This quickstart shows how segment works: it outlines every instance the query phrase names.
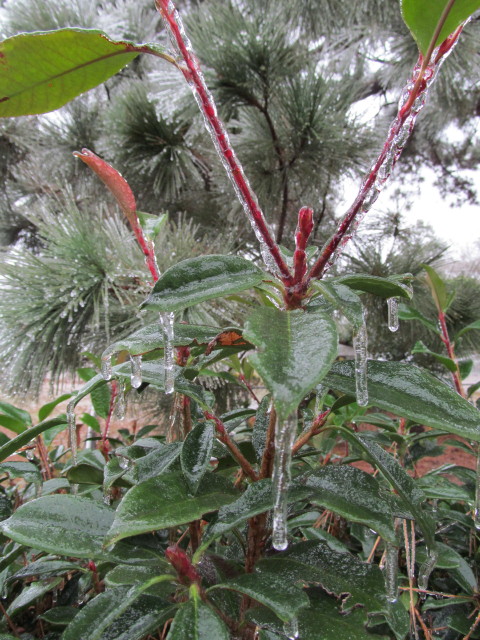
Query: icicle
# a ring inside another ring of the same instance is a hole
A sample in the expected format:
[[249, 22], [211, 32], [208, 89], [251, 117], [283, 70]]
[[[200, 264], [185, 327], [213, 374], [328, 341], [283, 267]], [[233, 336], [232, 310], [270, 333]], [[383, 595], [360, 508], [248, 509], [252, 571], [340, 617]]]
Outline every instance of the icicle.
[[116, 419], [121, 420], [125, 418], [126, 409], [125, 392], [125, 383], [123, 379], [119, 379], [118, 382], [118, 387], [116, 400], [114, 412]]
[[399, 328], [398, 305], [398, 297], [391, 297], [393, 298], [388, 298], [387, 302], [388, 308], [388, 327], [391, 332], [396, 332]]
[[25, 452], [27, 460], [32, 461], [35, 459], [34, 450], [34, 448], [30, 449], [27, 449]]
[[393, 604], [397, 601], [398, 595], [398, 548], [391, 543], [386, 543], [385, 566], [385, 581], [387, 601]]
[[476, 477], [476, 484], [475, 499], [473, 521], [474, 519], [474, 525], [477, 530], [480, 530], [480, 445], [477, 445], [477, 454]]
[[297, 640], [299, 637], [298, 619], [295, 617], [289, 621], [284, 623], [283, 627], [283, 631], [289, 640]]
[[108, 349], [102, 354], [101, 361], [101, 373], [105, 380], [109, 381], [112, 377], [112, 365], [111, 358], [112, 354]]
[[123, 456], [118, 456], [119, 464], [120, 468], [124, 470], [127, 470], [129, 466], [129, 459]]
[[356, 392], [357, 404], [360, 406], [368, 406], [367, 369], [367, 333], [365, 317], [363, 323], [353, 338], [353, 343], [355, 355], [355, 370]]
[[282, 422], [277, 420], [275, 435], [275, 453], [273, 473], [273, 497], [274, 501], [272, 542], [275, 549], [280, 550], [286, 549], [288, 545], [287, 534], [287, 494], [291, 478], [291, 452], [297, 428], [297, 416], [294, 414]]
[[77, 458], [77, 434], [76, 430], [75, 407], [75, 402], [71, 401], [67, 406], [66, 412], [68, 429], [69, 433], [70, 447], [71, 448], [73, 465], [76, 466], [78, 461]]
[[419, 569], [418, 579], [417, 581], [419, 589], [425, 590], [428, 586], [428, 582], [430, 575], [433, 570], [438, 558], [438, 552], [434, 549], [426, 548], [427, 556], [425, 561]]
[[131, 384], [132, 388], [137, 389], [142, 385], [142, 357], [143, 356], [139, 355], [130, 356], [131, 366]]
[[174, 390], [175, 373], [174, 368], [174, 313], [161, 313], [160, 316], [163, 332], [164, 342], [164, 377], [165, 394], [172, 394]]

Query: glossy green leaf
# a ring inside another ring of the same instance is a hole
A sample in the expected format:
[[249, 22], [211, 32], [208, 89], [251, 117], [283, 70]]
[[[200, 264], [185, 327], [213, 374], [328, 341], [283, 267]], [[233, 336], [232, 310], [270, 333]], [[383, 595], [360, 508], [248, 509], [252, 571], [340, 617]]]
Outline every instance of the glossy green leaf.
[[82, 558], [91, 558], [109, 556], [103, 549], [104, 538], [110, 527], [114, 517], [113, 509], [91, 499], [65, 494], [56, 494], [42, 497], [24, 504], [7, 520], [1, 523], [0, 527], [5, 535], [22, 544], [51, 553]]
[[330, 465], [319, 468], [304, 478], [304, 484], [313, 491], [310, 498], [311, 502], [318, 504], [349, 520], [363, 524], [373, 529], [386, 540], [395, 542], [396, 538], [393, 526], [394, 516], [385, 495], [381, 491], [378, 481], [369, 474], [353, 467], [346, 465]]
[[0, 401], [0, 414], [13, 417], [14, 418], [25, 425], [25, 429], [32, 423], [30, 415], [27, 411], [18, 408], [4, 401]]
[[24, 33], [7, 39], [0, 43], [0, 117], [7, 117], [43, 113], [57, 109], [78, 95], [100, 84], [116, 73], [141, 52], [149, 52], [172, 61], [158, 46], [138, 45], [125, 41], [114, 41], [101, 31], [75, 28], [68, 28], [49, 32]]
[[283, 621], [288, 621], [295, 617], [300, 610], [308, 606], [309, 602], [307, 595], [302, 591], [301, 586], [295, 584], [296, 580], [290, 576], [287, 580], [285, 575], [280, 575], [274, 572], [264, 570], [259, 566], [264, 564], [260, 562], [254, 573], [244, 574], [214, 586], [209, 591], [217, 589], [230, 589], [241, 593], [257, 601], [270, 609]]
[[249, 356], [250, 361], [261, 376], [265, 384], [273, 396], [280, 420], [286, 419], [297, 407], [306, 394], [310, 391], [322, 380], [336, 356], [338, 341], [336, 325], [332, 318], [321, 312], [283, 311], [274, 308], [258, 307], [247, 319], [243, 336], [257, 347], [257, 352]]
[[135, 587], [119, 587], [108, 590], [98, 595], [83, 608], [79, 612], [66, 629], [61, 640], [140, 640], [161, 626], [172, 613], [172, 608], [169, 603], [157, 597], [143, 594], [139, 588]]
[[423, 324], [427, 328], [433, 332], [439, 335], [439, 330], [436, 324], [427, 318], [422, 314], [418, 311], [410, 307], [405, 304], [399, 304], [398, 311], [398, 315], [400, 320], [410, 321], [417, 320]]
[[9, 581], [17, 579], [21, 579], [29, 577], [33, 577], [44, 578], [61, 576], [68, 572], [79, 571], [85, 572], [86, 570], [78, 564], [61, 560], [46, 558], [42, 558], [42, 559], [32, 562], [26, 565], [9, 577]]
[[60, 396], [54, 400], [44, 405], [39, 409], [38, 416], [41, 421], [45, 420], [51, 413], [56, 406], [61, 403], [70, 398], [71, 398], [72, 394], [68, 393]]
[[39, 469], [31, 462], [14, 461], [10, 462], [4, 462], [0, 464], [0, 475], [7, 473], [10, 478], [22, 478], [29, 483], [41, 483], [42, 477]]
[[180, 607], [176, 614], [168, 633], [167, 640], [229, 640], [230, 636], [227, 628], [223, 622], [214, 611], [197, 597], [191, 599]]
[[383, 298], [400, 297], [410, 299], [412, 296], [411, 288], [400, 280], [399, 277], [386, 278], [365, 274], [353, 274], [336, 278], [333, 282], [345, 285], [353, 289], [373, 294]]
[[437, 353], [432, 351], [421, 341], [417, 341], [412, 349], [413, 354], [419, 353], [431, 355], [434, 358], [444, 366], [451, 372], [456, 372], [457, 368], [456, 363], [451, 359], [446, 356]]
[[11, 602], [7, 610], [7, 614], [11, 617], [15, 617], [19, 613], [31, 605], [40, 598], [50, 591], [54, 589], [62, 582], [62, 578], [54, 578], [56, 579], [32, 583], [23, 589], [19, 595]]
[[[448, 4], [448, 0], [401, 0], [401, 7], [403, 18], [407, 26], [410, 30], [421, 52], [425, 55], [434, 36], [438, 24], [444, 10]], [[437, 45], [441, 43], [463, 22], [478, 9], [480, 8], [480, 4], [479, 0], [455, 0], [446, 20], [434, 45]]]
[[135, 462], [133, 470], [133, 475], [137, 482], [142, 482], [154, 477], [158, 476], [171, 466], [179, 457], [182, 451], [182, 443], [174, 442], [155, 449]]
[[9, 415], [0, 414], [0, 426], [4, 427], [17, 434], [24, 432], [27, 428], [23, 421], [21, 421]]
[[[128, 585], [142, 584], [155, 577], [170, 571], [172, 567], [165, 559], [163, 562], [159, 559], [158, 565], [148, 565], [150, 566], [140, 565], [136, 566], [130, 565], [118, 565], [106, 574], [105, 579], [105, 584], [109, 587], [114, 587]], [[172, 581], [175, 579], [172, 574]]]
[[472, 323], [471, 323], [462, 329], [455, 335], [454, 339], [455, 341], [467, 332], [473, 330], [480, 330], [480, 320], [477, 320]]
[[66, 429], [67, 425], [65, 417], [60, 416], [60, 417], [48, 420], [26, 430], [16, 437], [0, 447], [0, 461], [4, 460], [11, 455], [12, 455], [22, 447], [29, 443], [34, 438], [51, 428], [63, 425]]
[[201, 482], [196, 496], [191, 495], [186, 481], [180, 472], [170, 472], [143, 482], [131, 488], [124, 497], [117, 509], [114, 522], [108, 534], [106, 544], [111, 544], [117, 540], [138, 534], [188, 523], [199, 518], [205, 513], [216, 510], [234, 500], [238, 494], [231, 484], [222, 478], [211, 473], [205, 476]]
[[[271, 479], [262, 479], [249, 485], [243, 494], [236, 500], [230, 504], [221, 507], [218, 513], [218, 517], [206, 530], [204, 534], [204, 543], [201, 548], [208, 546], [213, 539], [220, 536], [254, 516], [265, 512], [273, 508], [273, 502], [272, 483]], [[289, 490], [287, 500], [289, 503], [309, 497], [312, 493], [311, 489], [297, 485], [292, 485]]]
[[[368, 361], [368, 382], [369, 404], [380, 408], [401, 417], [408, 418], [422, 424], [440, 429], [447, 432], [456, 434], [471, 440], [480, 441], [480, 422], [478, 410], [448, 386], [426, 371], [415, 366], [402, 363], [390, 362]], [[334, 364], [325, 379], [325, 384], [334, 389], [346, 394], [356, 396], [354, 363], [345, 361]]]
[[199, 423], [189, 432], [184, 441], [181, 453], [181, 464], [183, 473], [190, 491], [195, 494], [203, 477], [208, 470], [213, 448], [215, 427], [212, 422], [208, 421]]
[[[343, 284], [333, 281], [314, 281], [312, 284], [334, 308], [342, 313], [352, 326], [356, 333], [363, 323], [363, 307], [362, 302], [358, 295], [354, 293], [351, 288]], [[316, 299], [313, 302], [315, 303]]]
[[[446, 311], [448, 295], [446, 284], [436, 271], [431, 266], [423, 264], [423, 268], [426, 273], [427, 281], [438, 311]], [[436, 4], [438, 5], [444, 2], [444, 0], [436, 0]], [[432, 0], [422, 0], [423, 2]]]
[[458, 361], [458, 368], [461, 380], [465, 380], [471, 373], [473, 369], [474, 365], [474, 361], [468, 357], [467, 359], [463, 359]]
[[39, 616], [41, 620], [55, 627], [66, 627], [79, 612], [78, 608], [71, 606], [58, 606], [44, 612], [44, 613]]
[[144, 303], [144, 307], [151, 308], [166, 312], [177, 311], [206, 300], [239, 292], [252, 287], [260, 282], [263, 277], [263, 272], [251, 262], [239, 256], [207, 255], [184, 260], [168, 269], [156, 283], [150, 295]]

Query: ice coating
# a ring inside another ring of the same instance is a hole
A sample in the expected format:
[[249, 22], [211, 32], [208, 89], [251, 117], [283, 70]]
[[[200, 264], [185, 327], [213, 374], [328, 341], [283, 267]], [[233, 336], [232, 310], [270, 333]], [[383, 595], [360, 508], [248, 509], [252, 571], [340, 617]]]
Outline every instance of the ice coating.
[[477, 452], [476, 475], [476, 480], [475, 497], [474, 510], [473, 515], [474, 525], [477, 530], [480, 530], [480, 445], [477, 445]]
[[357, 404], [360, 406], [368, 406], [367, 366], [367, 331], [365, 317], [363, 323], [353, 338], [353, 343], [355, 359], [355, 371], [356, 393]]
[[73, 465], [77, 465], [77, 437], [76, 426], [75, 407], [75, 403], [76, 402], [72, 401], [68, 403], [66, 411], [68, 429], [70, 445], [72, 456]]
[[274, 500], [272, 543], [274, 548], [280, 551], [286, 549], [288, 545], [287, 532], [287, 495], [291, 477], [291, 466], [292, 448], [296, 433], [297, 427], [297, 416], [295, 414], [283, 421], [277, 420], [275, 431], [275, 454], [273, 470], [273, 502]]
[[434, 549], [430, 549], [426, 546], [427, 556], [425, 561], [419, 569], [418, 579], [417, 581], [419, 589], [425, 590], [428, 586], [428, 581], [431, 574], [437, 561], [438, 557], [438, 552]]
[[385, 579], [386, 595], [388, 602], [394, 604], [398, 598], [398, 548], [391, 543], [387, 543], [385, 553]]
[[118, 383], [116, 401], [114, 410], [115, 418], [122, 421], [125, 417], [126, 411], [125, 388], [125, 383], [123, 379], [119, 379]]
[[289, 640], [297, 640], [299, 637], [299, 632], [298, 619], [295, 617], [289, 621], [284, 623], [283, 628], [284, 633]]
[[393, 298], [388, 298], [387, 302], [388, 308], [388, 327], [391, 332], [396, 332], [399, 328], [398, 303], [398, 297], [391, 297]]
[[137, 389], [142, 385], [142, 355], [133, 355], [135, 356], [130, 355], [131, 369], [131, 384], [132, 388]]
[[113, 352], [109, 349], [105, 350], [101, 358], [101, 372], [104, 379], [108, 381], [111, 380], [113, 372], [112, 368], [112, 364], [111, 360]]
[[160, 318], [164, 339], [164, 378], [165, 394], [172, 394], [174, 390], [175, 373], [174, 368], [174, 321], [175, 317], [173, 312], [169, 312], [165, 313], [161, 313]]

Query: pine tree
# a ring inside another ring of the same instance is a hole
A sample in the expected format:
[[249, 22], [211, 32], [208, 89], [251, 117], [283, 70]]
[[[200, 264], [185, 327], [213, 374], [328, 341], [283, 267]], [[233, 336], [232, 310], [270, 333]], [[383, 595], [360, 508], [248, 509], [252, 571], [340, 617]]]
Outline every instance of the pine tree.
[[[122, 171], [136, 193], [140, 209], [154, 213], [168, 212], [171, 226], [157, 249], [163, 269], [201, 246], [203, 251], [225, 251], [225, 247], [258, 257], [258, 249], [207, 134], [191, 94], [179, 72], [155, 60], [140, 57], [115, 77], [53, 114], [0, 122], [0, 235], [6, 256], [1, 271], [3, 297], [0, 307], [1, 356], [12, 365], [7, 373], [14, 386], [21, 377], [28, 388], [49, 369], [56, 377], [78, 365], [81, 349], [100, 349], [107, 333], [117, 336], [141, 321], [133, 310], [148, 287], [142, 271], [142, 257], [130, 241], [129, 232], [99, 182], [70, 153], [87, 146]], [[384, 136], [401, 89], [416, 58], [415, 46], [401, 19], [397, 2], [370, 0], [352, 4], [327, 0], [264, 0], [204, 0], [179, 3], [194, 46], [231, 137], [278, 241], [290, 247], [299, 206], [312, 206], [315, 213], [314, 241], [321, 246], [333, 229], [345, 177], [361, 180]], [[415, 180], [421, 164], [435, 169], [444, 190], [473, 202], [477, 197], [471, 182], [457, 176], [457, 170], [474, 166], [478, 155], [476, 138], [470, 135], [477, 117], [479, 98], [475, 75], [480, 30], [473, 19], [453, 56], [446, 62], [440, 80], [408, 146], [397, 178], [400, 189]], [[68, 26], [99, 28], [117, 38], [168, 43], [152, 0], [6, 0], [0, 14], [3, 35]], [[463, 143], [451, 143], [445, 133], [452, 124], [462, 128]], [[83, 308], [71, 308], [69, 295], [81, 288]], [[376, 105], [378, 114], [366, 123], [363, 115], [365, 104]], [[421, 244], [414, 249], [429, 257], [431, 246]]]

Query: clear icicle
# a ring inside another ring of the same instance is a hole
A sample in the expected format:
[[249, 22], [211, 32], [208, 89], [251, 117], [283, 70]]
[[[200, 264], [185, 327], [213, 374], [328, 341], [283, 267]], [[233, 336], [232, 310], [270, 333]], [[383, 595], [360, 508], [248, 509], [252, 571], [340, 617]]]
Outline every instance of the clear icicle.
[[434, 568], [438, 558], [438, 552], [434, 549], [426, 548], [427, 553], [427, 557], [425, 561], [419, 569], [418, 579], [417, 581], [419, 589], [425, 590], [428, 586], [428, 581], [431, 574]]
[[399, 328], [398, 303], [398, 297], [391, 297], [393, 298], [388, 298], [387, 302], [388, 308], [388, 327], [391, 332], [396, 332]]
[[356, 390], [357, 404], [360, 406], [368, 406], [367, 369], [367, 332], [365, 318], [364, 319], [363, 324], [358, 330], [353, 339], [354, 352], [355, 356], [355, 372]]
[[393, 604], [397, 601], [398, 597], [398, 548], [391, 543], [386, 543], [385, 564], [385, 584], [387, 601]]
[[137, 389], [142, 385], [142, 355], [130, 355], [131, 369], [131, 384], [132, 388]]
[[115, 418], [122, 421], [125, 417], [126, 411], [125, 388], [125, 383], [123, 379], [119, 379], [118, 383], [116, 400], [114, 412]]
[[480, 530], [480, 445], [477, 445], [477, 453], [476, 476], [476, 489], [475, 494], [474, 513], [473, 517], [474, 521], [474, 525], [477, 530]]
[[75, 408], [75, 404], [72, 400], [67, 406], [66, 412], [68, 429], [69, 434], [70, 446], [72, 454], [72, 460], [74, 465], [77, 465], [78, 460], [77, 457], [77, 436], [76, 425]]
[[31, 449], [27, 449], [25, 452], [27, 460], [32, 461], [35, 459], [34, 449], [33, 448]]
[[297, 428], [297, 416], [294, 414], [282, 422], [277, 420], [275, 435], [275, 453], [273, 473], [273, 498], [274, 502], [273, 517], [273, 528], [272, 539], [273, 547], [278, 550], [284, 550], [288, 547], [287, 532], [287, 494], [291, 478], [291, 452]]
[[160, 318], [163, 332], [164, 342], [164, 377], [165, 394], [172, 394], [174, 390], [175, 373], [174, 368], [174, 313], [161, 313]]
[[103, 354], [101, 358], [101, 372], [104, 379], [108, 381], [111, 380], [113, 372], [112, 369], [112, 363], [111, 359], [112, 355], [108, 348]]
[[289, 640], [296, 640], [299, 638], [299, 634], [298, 619], [295, 617], [289, 621], [284, 623], [283, 627], [283, 631]]

